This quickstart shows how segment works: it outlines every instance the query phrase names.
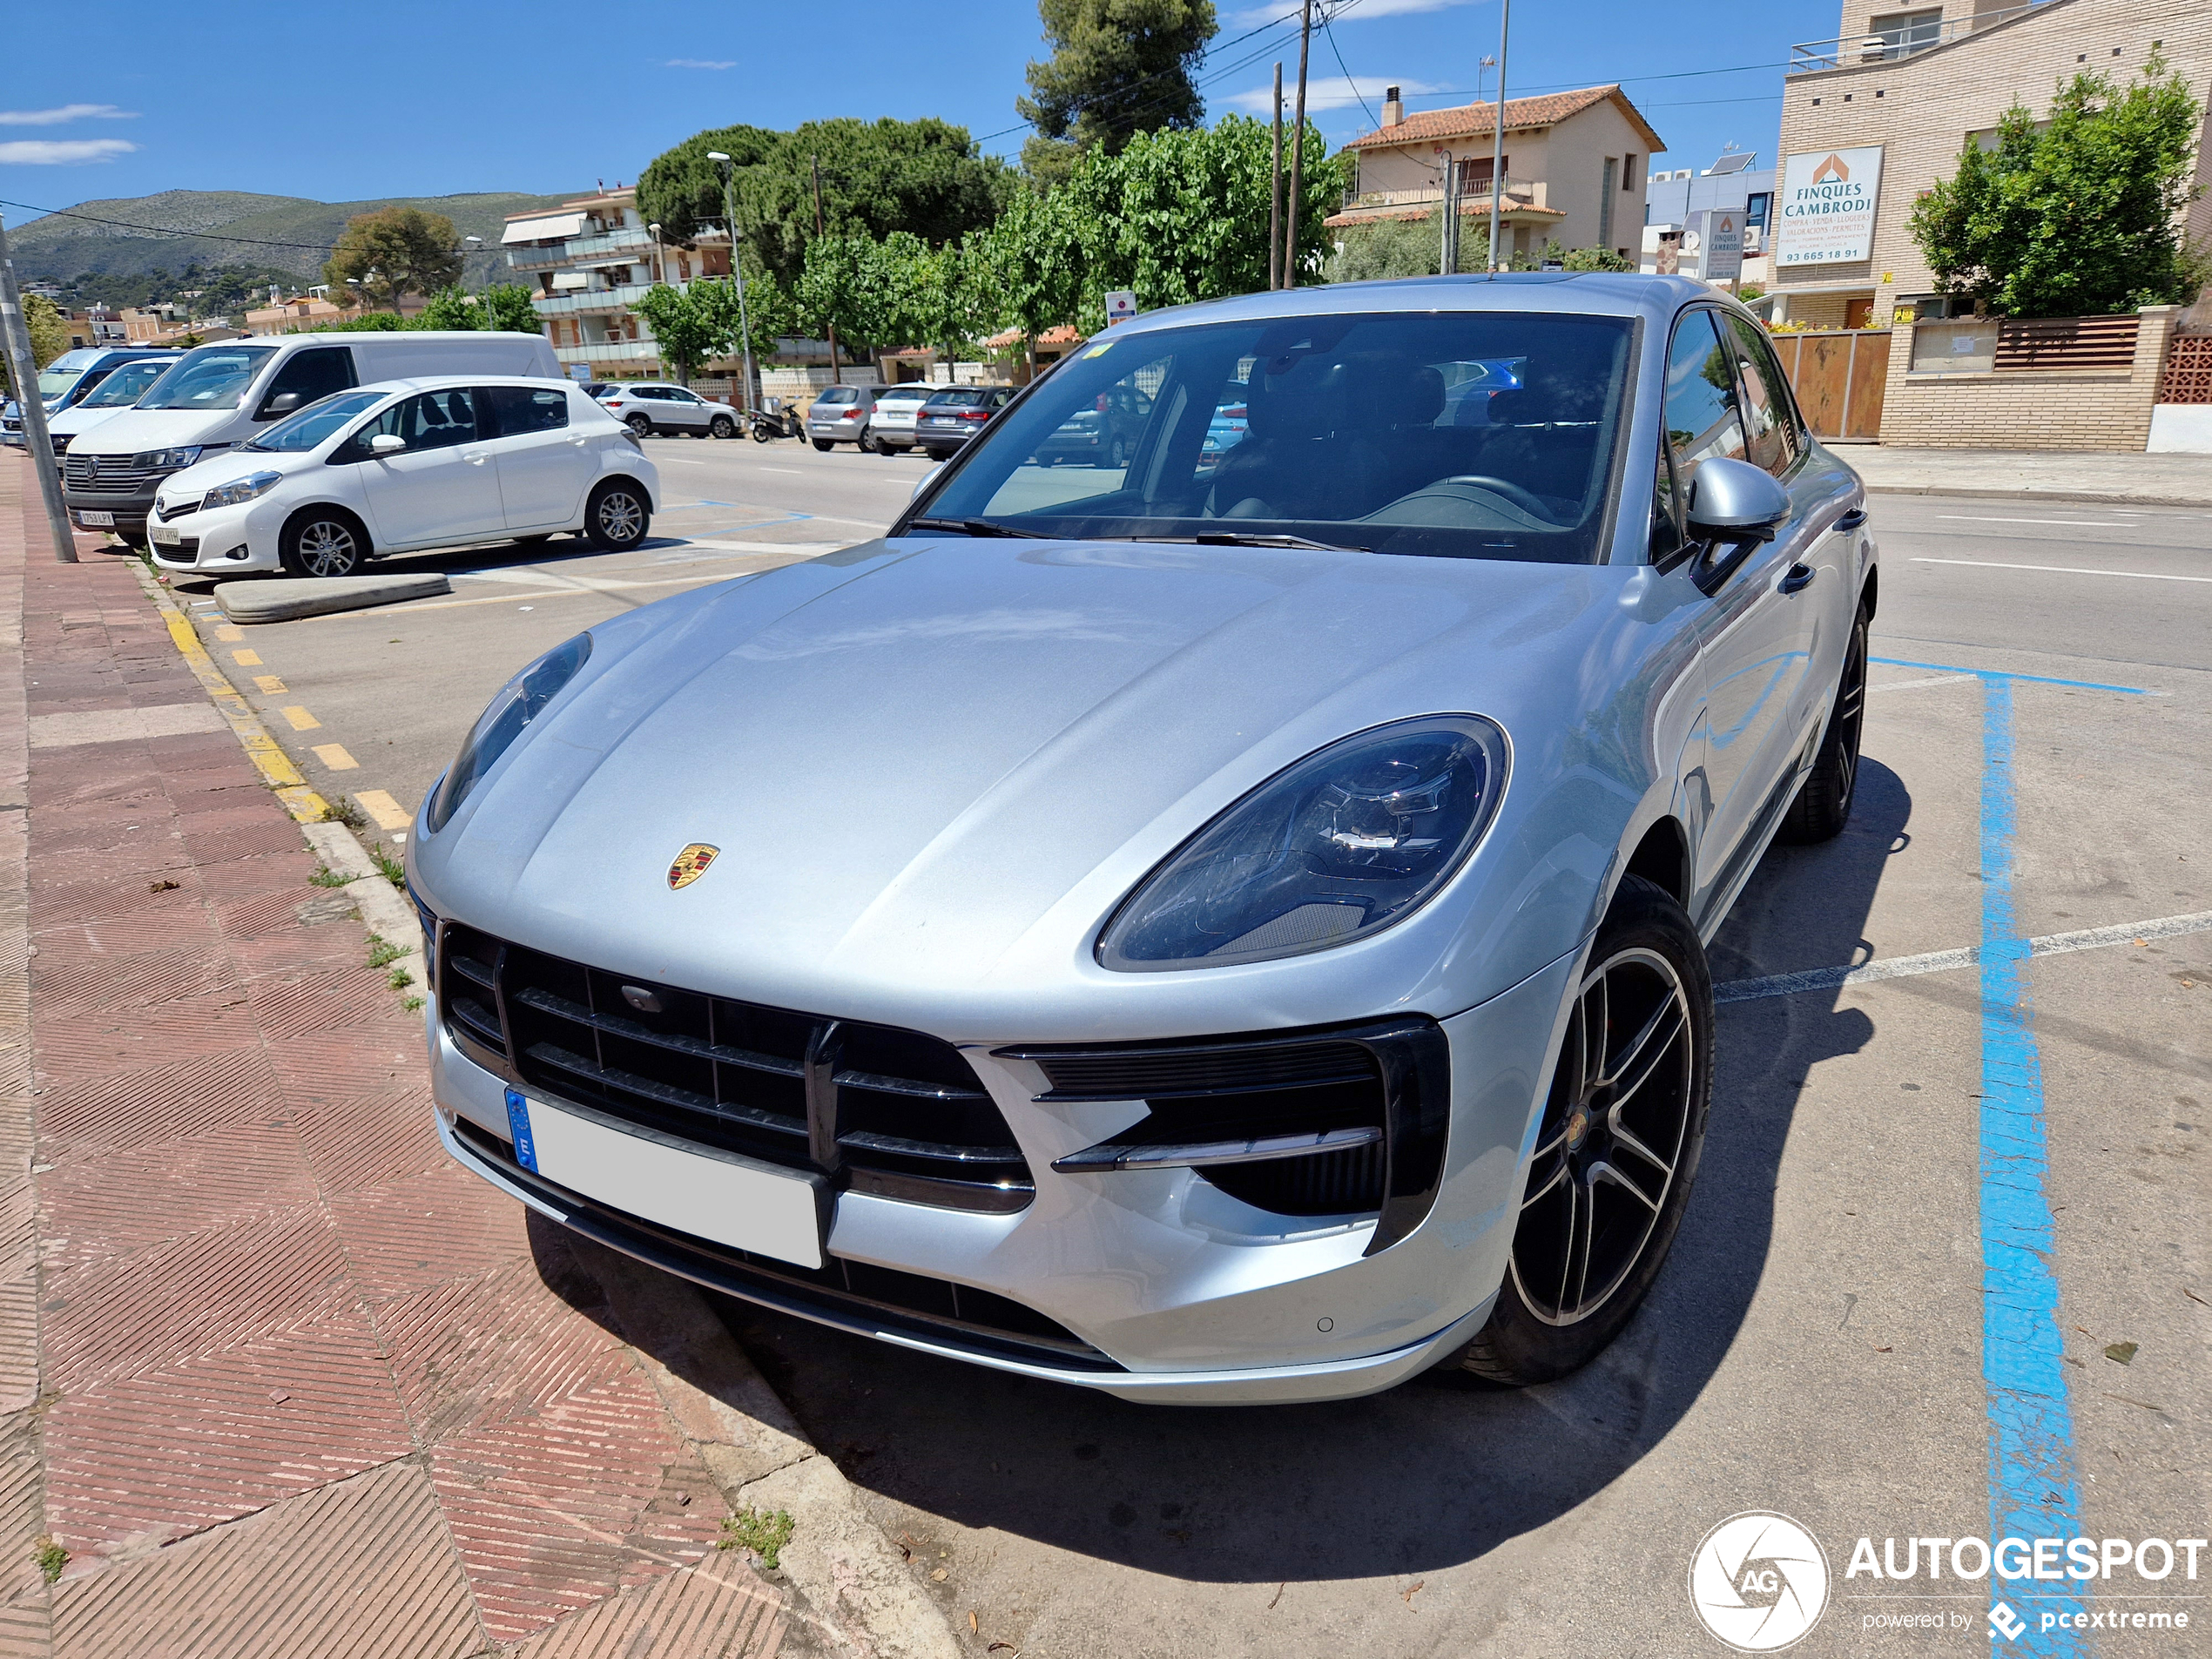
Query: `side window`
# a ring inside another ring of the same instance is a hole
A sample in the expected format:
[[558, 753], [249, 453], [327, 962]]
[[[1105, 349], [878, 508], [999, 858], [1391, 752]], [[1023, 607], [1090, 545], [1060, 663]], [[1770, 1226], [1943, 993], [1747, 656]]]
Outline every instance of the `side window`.
[[1743, 388], [1743, 411], [1749, 430], [1750, 460], [1778, 476], [1796, 460], [1797, 448], [1786, 386], [1772, 348], [1757, 325], [1731, 315], [1725, 321], [1735, 345]]
[[1697, 463], [1712, 456], [1743, 459], [1746, 452], [1745, 437], [1737, 408], [1736, 381], [1730, 357], [1715, 332], [1712, 312], [1701, 308], [1685, 314], [1678, 322], [1669, 354], [1663, 416], [1676, 488], [1686, 490]]
[[478, 398], [487, 412], [490, 435], [505, 438], [564, 428], [569, 423], [568, 395], [563, 391], [549, 388], [497, 386], [478, 389]]
[[402, 438], [409, 453], [444, 448], [471, 442], [478, 436], [477, 417], [469, 388], [452, 388], [415, 395], [392, 406], [362, 427], [333, 459], [368, 460], [370, 440], [381, 434]]
[[356, 385], [351, 349], [341, 347], [313, 348], [298, 352], [280, 367], [266, 391], [254, 419], [271, 419], [295, 411], [333, 394]]

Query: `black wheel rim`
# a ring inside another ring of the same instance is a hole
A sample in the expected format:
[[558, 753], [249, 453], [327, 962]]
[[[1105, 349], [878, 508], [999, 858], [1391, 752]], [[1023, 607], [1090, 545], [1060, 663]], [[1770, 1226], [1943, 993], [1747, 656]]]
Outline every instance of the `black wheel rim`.
[[338, 521], [315, 521], [303, 527], [296, 539], [296, 551], [301, 568], [310, 576], [322, 577], [342, 576], [351, 572], [359, 557], [358, 543], [349, 527]]
[[642, 532], [643, 511], [636, 499], [623, 491], [610, 491], [601, 498], [597, 515], [597, 525], [603, 536], [613, 542], [627, 542], [636, 538]]
[[1589, 1318], [1628, 1282], [1646, 1254], [1671, 1192], [1685, 1145], [1696, 1060], [1688, 995], [1676, 968], [1656, 951], [1633, 948], [1615, 954], [1587, 972], [1575, 1001], [1539, 1133], [1514, 1243], [1510, 1270], [1521, 1300], [1539, 1320], [1558, 1327]]
[[1839, 806], [1847, 810], [1855, 786], [1863, 721], [1867, 664], [1867, 644], [1865, 628], [1854, 626], [1831, 720], [1832, 734], [1826, 759], [1832, 770], [1834, 795]]

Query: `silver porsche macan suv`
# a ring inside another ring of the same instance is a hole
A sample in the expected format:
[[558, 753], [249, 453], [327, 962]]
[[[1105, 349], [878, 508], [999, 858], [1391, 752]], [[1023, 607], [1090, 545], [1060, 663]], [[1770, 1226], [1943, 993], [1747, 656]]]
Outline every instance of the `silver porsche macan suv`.
[[[1651, 1286], [1688, 1203], [1710, 1103], [1712, 995], [1703, 950], [1770, 842], [1833, 836], [1851, 811], [1876, 565], [1858, 479], [1809, 435], [1757, 320], [1725, 297], [1674, 278], [1550, 273], [1325, 287], [1152, 314], [1075, 350], [931, 480], [886, 537], [619, 615], [523, 668], [486, 711], [418, 815], [408, 871], [435, 970], [427, 1015], [441, 1133], [465, 1166], [563, 1224], [727, 1293], [926, 1352], [1155, 1402], [1285, 1402], [1370, 1393], [1440, 1363], [1518, 1384], [1563, 1375], [1611, 1340]], [[1111, 464], [1051, 466], [1057, 437], [1126, 413]]]

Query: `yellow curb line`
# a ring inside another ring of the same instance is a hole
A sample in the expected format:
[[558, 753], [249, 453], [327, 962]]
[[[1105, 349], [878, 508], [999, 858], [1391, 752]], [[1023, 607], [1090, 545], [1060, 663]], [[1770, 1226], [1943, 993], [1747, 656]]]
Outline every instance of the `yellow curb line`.
[[133, 560], [134, 574], [162, 613], [172, 640], [273, 792], [298, 823], [322, 822], [329, 816], [327, 803], [316, 792], [216, 664], [198, 637], [191, 621], [138, 561]]

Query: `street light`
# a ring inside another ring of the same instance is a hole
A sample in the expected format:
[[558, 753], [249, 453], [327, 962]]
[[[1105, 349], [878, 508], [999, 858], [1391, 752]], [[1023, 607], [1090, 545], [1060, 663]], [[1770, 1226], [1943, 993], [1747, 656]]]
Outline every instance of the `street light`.
[[718, 164], [721, 171], [726, 228], [730, 244], [730, 261], [740, 310], [745, 405], [749, 409], [756, 405], [754, 368], [744, 285], [735, 230], [732, 158], [725, 152], [710, 152], [706, 158]]

